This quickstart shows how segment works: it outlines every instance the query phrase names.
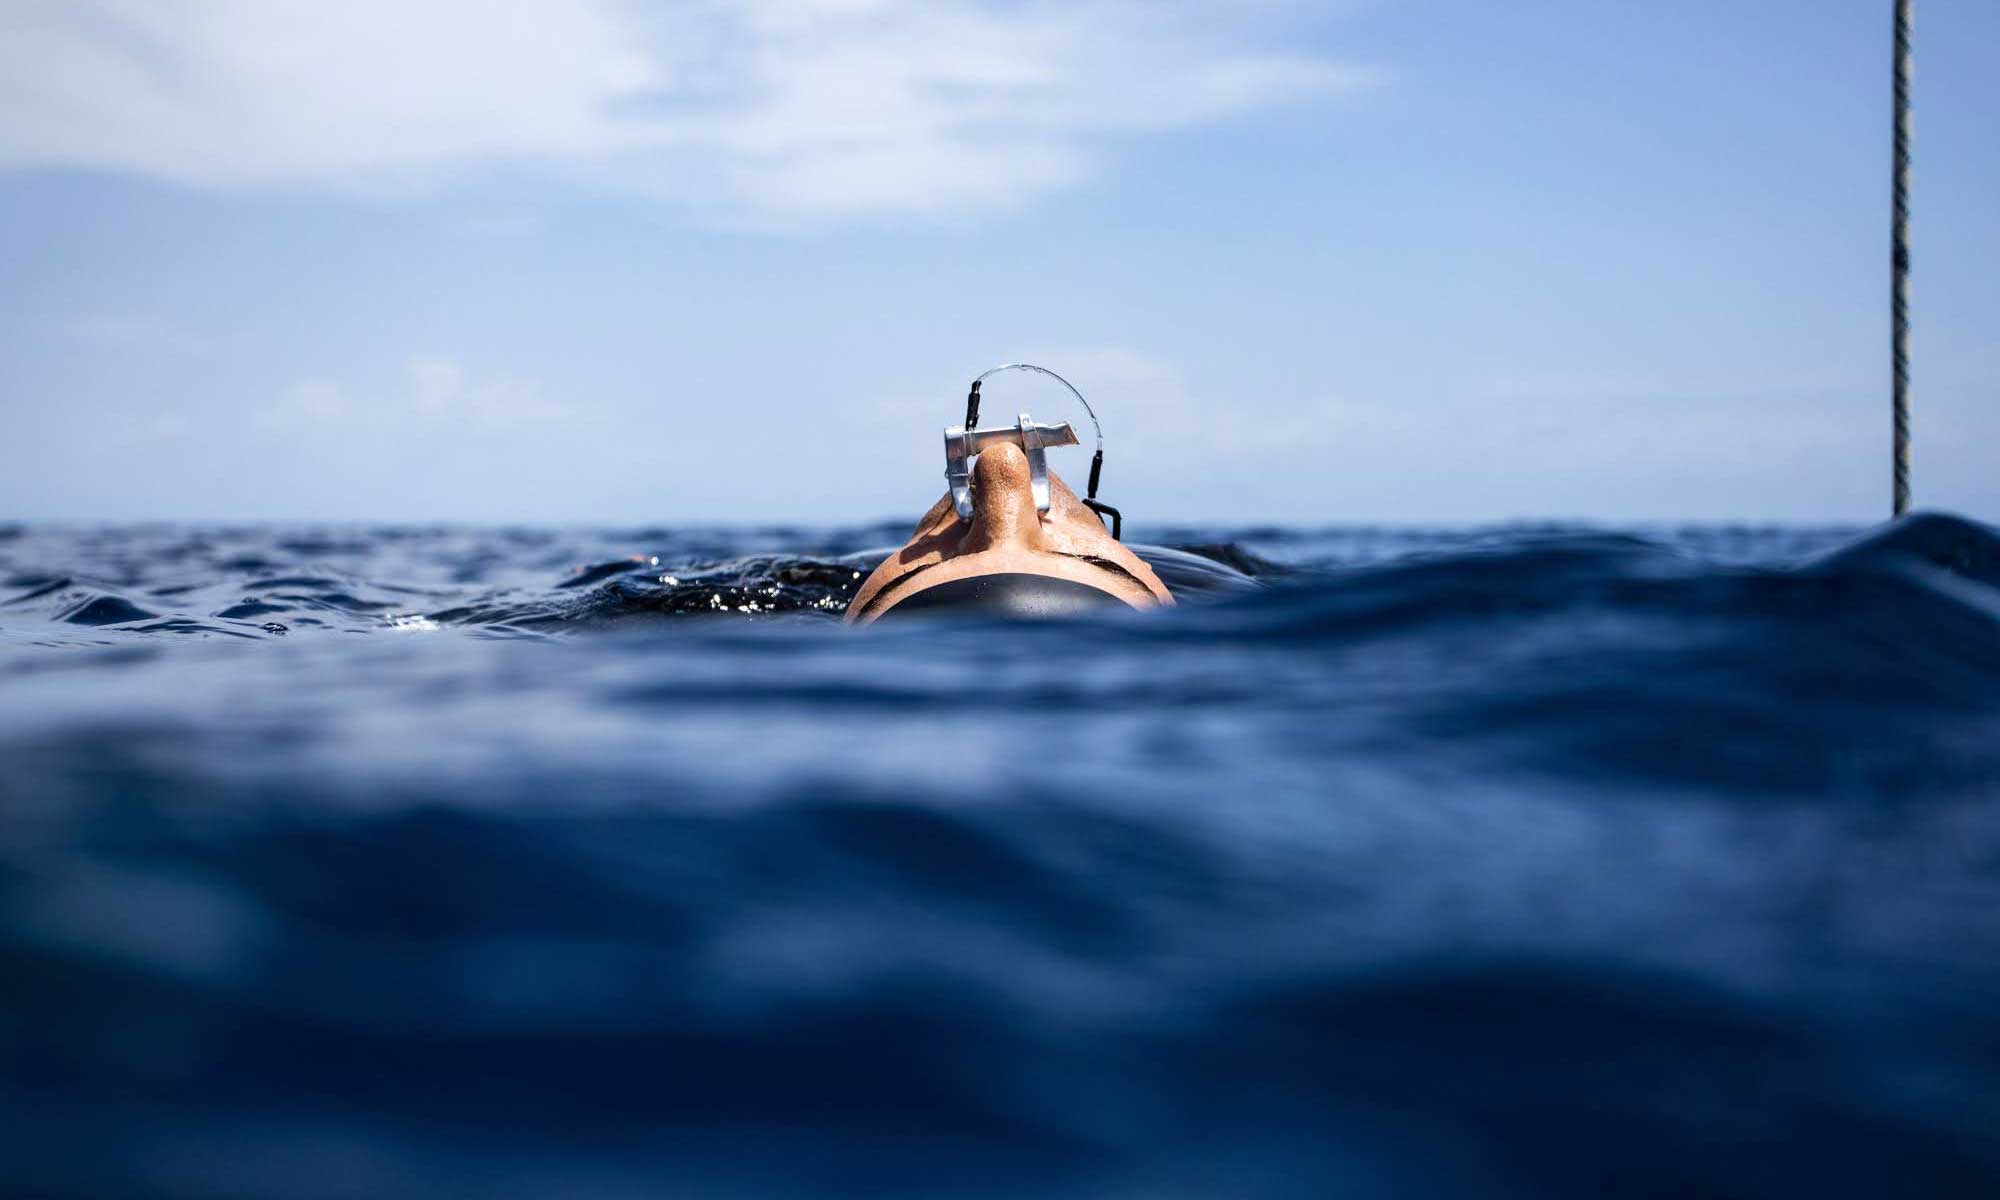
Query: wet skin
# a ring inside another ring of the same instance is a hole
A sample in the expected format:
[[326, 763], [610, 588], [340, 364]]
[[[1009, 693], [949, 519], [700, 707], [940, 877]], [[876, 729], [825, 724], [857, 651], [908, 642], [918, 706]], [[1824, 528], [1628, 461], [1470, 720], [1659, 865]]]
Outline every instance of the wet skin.
[[862, 585], [845, 614], [847, 623], [867, 623], [912, 595], [949, 581], [999, 573], [1025, 573], [1075, 581], [1101, 590], [1138, 609], [1175, 602], [1150, 567], [1110, 536], [1099, 519], [1052, 471], [1049, 475], [1051, 506], [1047, 514], [1035, 511], [1026, 454], [1017, 445], [1003, 444], [984, 451], [974, 463], [971, 480], [974, 514], [970, 521], [958, 517], [948, 492], [922, 517], [909, 541], [878, 566]]

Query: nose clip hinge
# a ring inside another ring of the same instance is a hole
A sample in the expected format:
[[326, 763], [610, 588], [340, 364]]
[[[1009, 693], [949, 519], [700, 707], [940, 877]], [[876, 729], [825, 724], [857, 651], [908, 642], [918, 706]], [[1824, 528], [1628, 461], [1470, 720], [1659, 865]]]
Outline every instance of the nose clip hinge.
[[[970, 491], [971, 461], [987, 448], [1007, 441], [1020, 446], [1026, 454], [1030, 470], [1031, 493], [1038, 512], [1045, 513], [1052, 507], [1044, 448], [1079, 444], [1072, 426], [1066, 422], [1051, 424], [1035, 423], [1027, 413], [1020, 413], [1016, 425], [975, 428], [969, 426], [949, 427], [944, 430], [946, 475], [955, 509], [960, 517], [970, 520], [974, 512]], [[976, 422], [976, 401], [969, 406], [968, 419]]]

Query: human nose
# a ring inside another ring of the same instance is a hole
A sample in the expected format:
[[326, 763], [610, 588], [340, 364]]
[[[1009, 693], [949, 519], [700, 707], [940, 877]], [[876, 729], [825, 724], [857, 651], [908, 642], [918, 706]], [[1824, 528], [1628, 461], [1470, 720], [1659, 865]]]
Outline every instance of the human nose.
[[974, 465], [972, 475], [974, 513], [971, 526], [961, 544], [961, 552], [970, 553], [1009, 547], [1040, 550], [1044, 548], [1041, 520], [1033, 498], [1030, 469], [1025, 451], [1011, 443], [1001, 443], [982, 452]]

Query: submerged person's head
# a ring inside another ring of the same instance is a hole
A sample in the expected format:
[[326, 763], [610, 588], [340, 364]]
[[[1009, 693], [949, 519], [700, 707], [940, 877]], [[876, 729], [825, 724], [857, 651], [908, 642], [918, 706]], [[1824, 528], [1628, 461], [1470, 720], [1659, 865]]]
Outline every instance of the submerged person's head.
[[1037, 511], [1027, 453], [1011, 443], [986, 448], [972, 465], [971, 518], [960, 517], [949, 492], [921, 518], [909, 541], [881, 563], [862, 585], [847, 611], [846, 620], [863, 624], [887, 614], [963, 609], [1003, 616], [1063, 615], [1095, 608], [1148, 608], [1174, 601], [1153, 570], [1105, 530], [1098, 516], [1052, 472], [1048, 475], [1050, 505], [1046, 512]]

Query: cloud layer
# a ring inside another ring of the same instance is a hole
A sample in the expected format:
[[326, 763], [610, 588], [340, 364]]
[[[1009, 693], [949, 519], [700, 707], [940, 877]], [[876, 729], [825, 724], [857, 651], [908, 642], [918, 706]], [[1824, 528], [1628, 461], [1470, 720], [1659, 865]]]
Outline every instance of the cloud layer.
[[1015, 203], [1085, 177], [1104, 151], [1123, 139], [1183, 129], [1346, 93], [1373, 80], [1370, 71], [1283, 49], [1291, 19], [1282, 5], [1243, 2], [1182, 11], [1114, 0], [1054, 4], [929, 0], [723, 0], [651, 7], [606, 0], [344, 0], [17, 0], [0, 13], [0, 168], [67, 166], [125, 171], [202, 188], [327, 186], [373, 189], [432, 184], [470, 166], [532, 164], [633, 186], [755, 220], [808, 220], [889, 214], [939, 215]]
[[455, 357], [421, 354], [405, 361], [401, 394], [358, 396], [334, 381], [316, 378], [300, 381], [272, 403], [252, 409], [256, 427], [287, 434], [322, 433], [342, 427], [369, 437], [408, 437], [427, 429], [447, 431], [450, 436], [493, 434], [533, 437], [549, 426], [595, 421], [599, 414], [589, 407], [547, 397], [540, 379], [505, 374], [474, 375]]

